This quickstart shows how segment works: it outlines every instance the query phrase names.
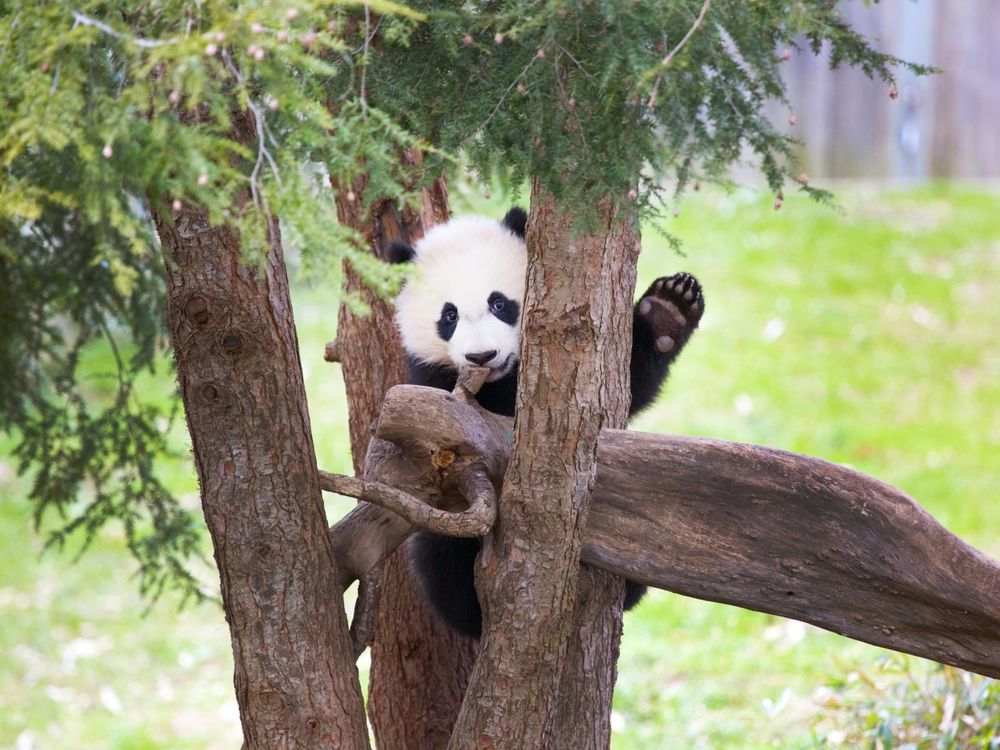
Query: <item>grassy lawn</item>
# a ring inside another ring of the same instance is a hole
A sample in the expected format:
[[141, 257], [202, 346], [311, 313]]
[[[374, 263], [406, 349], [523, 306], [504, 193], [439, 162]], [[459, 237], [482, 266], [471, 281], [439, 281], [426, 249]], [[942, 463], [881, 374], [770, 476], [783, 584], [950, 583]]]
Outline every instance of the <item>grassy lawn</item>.
[[[747, 191], [726, 195], [707, 190], [693, 195], [665, 228], [683, 241], [685, 257], [678, 257], [654, 231], [646, 231], [639, 285], [682, 269], [697, 274], [705, 288], [707, 309], [702, 328], [684, 353], [659, 403], [634, 423], [634, 429], [715, 437], [786, 448], [850, 465], [905, 489], [954, 533], [1000, 557], [1000, 218], [1000, 193], [941, 185], [897, 192], [842, 185], [837, 191], [841, 209], [831, 210], [793, 196], [775, 213], [768, 197]], [[11, 462], [0, 460], [0, 748], [236, 748], [240, 742], [227, 629], [220, 609], [210, 604], [177, 612], [169, 595], [146, 614], [118, 533], [109, 529], [75, 565], [71, 554], [43, 553]], [[825, 685], [869, 668], [883, 651], [783, 619], [656, 592], [626, 619], [614, 715], [615, 748], [809, 748], [812, 729], [821, 719]], [[328, 289], [298, 285], [293, 293], [320, 467], [349, 472], [345, 408], [337, 368], [322, 361], [323, 343], [334, 335], [336, 305]], [[193, 468], [183, 460], [165, 467], [172, 487], [196, 506]], [[474, 207], [501, 216], [505, 206], [496, 199], [489, 206], [454, 189], [456, 208]], [[330, 502], [331, 516], [346, 507]], [[168, 393], [169, 383], [150, 384]]]

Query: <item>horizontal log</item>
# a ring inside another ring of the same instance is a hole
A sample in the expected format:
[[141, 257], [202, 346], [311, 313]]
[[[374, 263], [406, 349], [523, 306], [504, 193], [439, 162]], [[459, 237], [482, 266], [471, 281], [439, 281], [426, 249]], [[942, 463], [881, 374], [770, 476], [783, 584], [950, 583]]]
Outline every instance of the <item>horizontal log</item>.
[[[599, 441], [599, 469], [585, 537], [583, 561], [664, 590], [805, 621], [849, 637], [1000, 678], [1000, 564], [956, 538], [902, 491], [856, 471], [813, 458], [764, 447], [696, 438], [607, 430]], [[471, 462], [487, 466], [492, 481], [499, 486], [512, 442], [512, 420], [487, 413], [473, 403], [441, 390], [399, 385], [387, 394], [366, 468], [366, 477], [401, 488], [439, 507], [454, 507], [453, 470]], [[347, 575], [358, 576], [393, 551], [414, 529], [389, 511], [362, 505], [330, 532]], [[444, 455], [454, 466], [441, 468]]]
[[867, 475], [814, 458], [768, 448], [704, 439], [608, 430], [599, 444], [599, 469], [582, 559], [628, 578], [677, 593], [802, 620], [855, 639], [950, 664], [993, 677], [1000, 677], [1000, 564], [951, 534], [905, 493]]

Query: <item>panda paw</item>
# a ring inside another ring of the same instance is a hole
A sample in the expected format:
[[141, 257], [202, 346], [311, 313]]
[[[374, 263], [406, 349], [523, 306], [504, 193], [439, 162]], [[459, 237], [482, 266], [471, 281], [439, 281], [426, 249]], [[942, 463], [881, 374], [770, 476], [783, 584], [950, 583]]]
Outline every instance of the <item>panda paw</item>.
[[659, 278], [652, 284], [637, 304], [637, 312], [649, 326], [652, 332], [655, 349], [660, 354], [667, 354], [678, 349], [687, 339], [698, 325], [704, 310], [704, 300], [700, 284], [695, 277], [687, 273], [679, 273], [672, 276]]

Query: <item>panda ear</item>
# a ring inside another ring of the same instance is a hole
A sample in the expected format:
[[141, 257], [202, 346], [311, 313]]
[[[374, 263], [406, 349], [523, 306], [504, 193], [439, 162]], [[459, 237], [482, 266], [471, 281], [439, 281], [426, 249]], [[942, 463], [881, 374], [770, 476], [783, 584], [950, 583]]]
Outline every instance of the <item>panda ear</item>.
[[414, 258], [415, 252], [413, 247], [407, 243], [400, 240], [393, 240], [384, 250], [386, 260], [391, 263], [396, 264], [409, 262]]
[[510, 232], [523, 240], [525, 238], [528, 215], [523, 208], [514, 206], [510, 209], [502, 220], [501, 224]]

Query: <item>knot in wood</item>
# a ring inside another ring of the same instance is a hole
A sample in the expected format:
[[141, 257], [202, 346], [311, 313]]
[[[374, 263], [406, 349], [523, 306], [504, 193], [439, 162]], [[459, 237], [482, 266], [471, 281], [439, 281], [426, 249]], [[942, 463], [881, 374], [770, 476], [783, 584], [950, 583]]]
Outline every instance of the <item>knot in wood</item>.
[[188, 300], [184, 308], [186, 316], [194, 323], [200, 326], [206, 325], [210, 318], [207, 299], [199, 296], [195, 296]]
[[202, 385], [200, 391], [201, 396], [206, 402], [211, 403], [217, 400], [219, 396], [218, 390], [212, 383]]
[[240, 351], [243, 346], [243, 337], [238, 333], [234, 332], [230, 332], [225, 334], [222, 340], [223, 349], [230, 354], [234, 354]]
[[324, 352], [324, 360], [333, 363], [340, 363], [340, 354], [337, 340], [335, 339], [326, 344]]
[[441, 470], [447, 468], [456, 460], [456, 453], [447, 449], [443, 449], [436, 452], [432, 457], [432, 463]]

